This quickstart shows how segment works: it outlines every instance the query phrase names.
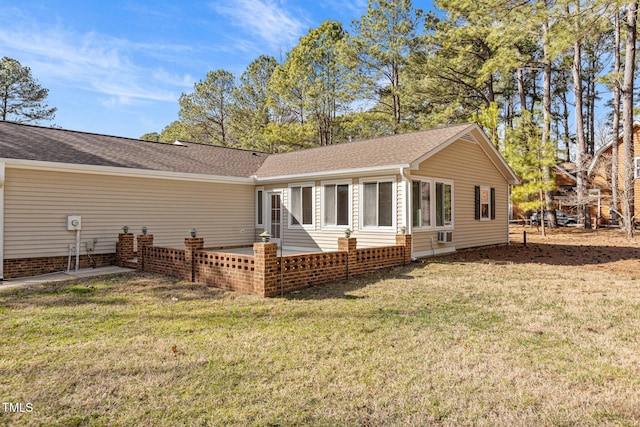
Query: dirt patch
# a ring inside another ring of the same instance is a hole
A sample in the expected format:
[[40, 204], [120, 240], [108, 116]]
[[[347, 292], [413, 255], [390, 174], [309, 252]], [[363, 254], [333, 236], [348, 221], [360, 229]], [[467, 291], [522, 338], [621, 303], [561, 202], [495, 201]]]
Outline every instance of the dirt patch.
[[[510, 232], [511, 246], [462, 251], [444, 258], [448, 260], [462, 262], [476, 262], [480, 261], [502, 263], [534, 263], [554, 265], [573, 265], [618, 274], [640, 274], [640, 240], [637, 236], [629, 240], [620, 229], [609, 229], [587, 230], [572, 228], [560, 228], [546, 231], [546, 236], [542, 236], [541, 229], [521, 227], [511, 227]], [[526, 232], [526, 246], [524, 242]]]

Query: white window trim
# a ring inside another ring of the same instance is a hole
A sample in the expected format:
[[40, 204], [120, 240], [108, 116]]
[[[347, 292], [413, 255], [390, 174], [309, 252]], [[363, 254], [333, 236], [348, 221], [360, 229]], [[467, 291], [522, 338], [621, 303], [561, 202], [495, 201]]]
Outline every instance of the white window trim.
[[635, 157], [634, 160], [634, 179], [640, 179], [640, 157]]
[[[256, 228], [266, 228], [265, 221], [266, 199], [266, 192], [264, 187], [256, 187], [255, 192], [255, 222]], [[258, 199], [258, 194], [261, 190], [262, 194], [262, 217], [263, 218], [259, 218]], [[260, 219], [262, 220], [262, 224], [258, 223]]]
[[[411, 193], [408, 203], [410, 204], [411, 219], [412, 229], [419, 231], [426, 231], [435, 229], [435, 180], [432, 178], [423, 177], [419, 176], [413, 176], [411, 179]], [[413, 225], [413, 181], [425, 182], [430, 184], [430, 202], [429, 200], [431, 218], [429, 226], [419, 226]]]
[[[455, 186], [453, 180], [418, 176], [411, 176], [411, 182], [415, 181], [426, 182], [430, 183], [430, 199], [431, 221], [431, 226], [416, 226], [412, 225], [412, 228], [417, 231], [449, 230], [454, 230], [455, 226]], [[436, 183], [446, 184], [451, 186], [451, 196], [452, 200], [451, 205], [451, 224], [444, 226], [437, 226], [436, 197]], [[410, 209], [411, 215], [411, 224], [413, 224], [413, 209]], [[409, 197], [409, 203], [413, 203], [413, 197]], [[412, 185], [411, 188], [413, 190]]]
[[[433, 193], [432, 192], [433, 200], [432, 204], [434, 213], [433, 218], [435, 230], [455, 230], [455, 186], [453, 180], [446, 179], [434, 178]], [[436, 183], [440, 183], [451, 186], [451, 224], [443, 226], [437, 226], [437, 222], [436, 201]]]
[[[359, 192], [358, 204], [359, 222], [359, 229], [363, 231], [373, 231], [390, 232], [388, 231], [396, 232], [397, 216], [397, 181], [396, 176], [383, 176], [381, 177], [360, 178], [358, 182]], [[392, 226], [363, 226], [364, 218], [364, 183], [373, 183], [385, 182], [392, 182]]]
[[[491, 221], [491, 208], [492, 204], [491, 197], [491, 187], [485, 186], [480, 186], [480, 221]], [[488, 193], [488, 217], [483, 219], [482, 214], [482, 191], [484, 191], [485, 189]]]
[[[309, 229], [314, 230], [316, 221], [316, 205], [315, 182], [303, 182], [301, 183], [292, 183], [288, 185], [287, 202], [286, 207], [287, 205], [288, 229]], [[291, 203], [292, 203], [292, 187], [311, 187], [312, 199], [312, 213], [311, 224], [293, 224], [292, 221], [293, 216]]]
[[[353, 184], [351, 180], [333, 180], [329, 181], [322, 181], [320, 185], [321, 185], [321, 218], [320, 222], [322, 230], [339, 230], [352, 229], [353, 219]], [[349, 214], [348, 225], [327, 225], [324, 223], [325, 215], [325, 185], [348, 185], [349, 203]]]

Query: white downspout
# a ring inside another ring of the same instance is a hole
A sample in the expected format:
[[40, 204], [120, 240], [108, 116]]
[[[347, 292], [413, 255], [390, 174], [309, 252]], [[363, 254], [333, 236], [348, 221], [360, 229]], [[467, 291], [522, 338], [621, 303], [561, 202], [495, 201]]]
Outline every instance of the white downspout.
[[400, 167], [400, 173], [402, 181], [402, 186], [403, 190], [402, 195], [403, 213], [403, 217], [402, 226], [404, 226], [407, 234], [412, 234], [412, 221], [410, 221], [411, 209], [409, 201], [410, 201], [411, 181], [409, 177], [407, 176], [405, 167]]
[[[400, 171], [403, 187], [402, 201], [403, 205], [403, 221], [405, 228], [407, 234], [412, 235], [412, 225], [410, 200], [411, 200], [410, 194], [411, 190], [411, 180], [407, 174], [405, 167], [401, 167]], [[414, 239], [412, 237], [412, 248], [411, 246], [412, 257], [414, 252], [413, 247], [414, 243]]]
[[0, 281], [4, 280], [3, 263], [4, 265], [4, 211], [5, 206], [4, 199], [5, 169], [5, 163], [0, 161]]
[[507, 185], [507, 192], [508, 210], [507, 227], [506, 225], [507, 231], [506, 229], [507, 239], [507, 245], [511, 245], [510, 236], [510, 221], [512, 218], [512, 210], [511, 197], [511, 193], [512, 189], [510, 184], [508, 182]]

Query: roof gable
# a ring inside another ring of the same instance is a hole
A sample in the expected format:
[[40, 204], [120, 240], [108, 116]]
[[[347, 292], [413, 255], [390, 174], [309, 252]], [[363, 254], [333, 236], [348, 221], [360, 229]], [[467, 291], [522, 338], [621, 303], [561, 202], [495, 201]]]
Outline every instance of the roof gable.
[[564, 175], [571, 180], [575, 182], [577, 181], [575, 174], [571, 173], [569, 170], [575, 171], [575, 163], [569, 162], [565, 162], [558, 164], [554, 165], [554, 170], [555, 168], [556, 172]]
[[[597, 166], [601, 160], [601, 157], [607, 152], [612, 149], [614, 143], [621, 145], [623, 142], [623, 132], [621, 131], [617, 138], [613, 138], [607, 143], [598, 149], [595, 154], [588, 168], [587, 172], [590, 177], [594, 173], [595, 173]], [[635, 133], [640, 127], [640, 122], [634, 122], [633, 125], [634, 140], [635, 138]]]
[[443, 148], [448, 144], [465, 135], [478, 126], [470, 123], [465, 124], [352, 142], [348, 142], [305, 150], [271, 155], [262, 165], [256, 174], [258, 180], [263, 179], [328, 173], [340, 171], [352, 171], [402, 167], [408, 168]]

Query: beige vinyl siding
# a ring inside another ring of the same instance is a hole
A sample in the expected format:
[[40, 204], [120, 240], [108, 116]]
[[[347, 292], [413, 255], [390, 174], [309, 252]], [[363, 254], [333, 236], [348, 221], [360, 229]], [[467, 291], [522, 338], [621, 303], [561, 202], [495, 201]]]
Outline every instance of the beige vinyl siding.
[[135, 178], [90, 174], [14, 169], [8, 166], [6, 170], [5, 193], [5, 254], [6, 259], [68, 255], [68, 244], [75, 242], [75, 233], [66, 229], [67, 215], [82, 215], [81, 254], [85, 253], [85, 242], [97, 237], [96, 253], [114, 253], [118, 234], [124, 225], [128, 225], [131, 232], [138, 234], [144, 224], [154, 236], [156, 244], [162, 246], [181, 247], [191, 228], [195, 227], [207, 246], [243, 245], [254, 243], [255, 191], [253, 185], [208, 183], [146, 178]]
[[[283, 199], [283, 205], [285, 209], [283, 243], [284, 247], [304, 248], [312, 250], [337, 250], [337, 241], [339, 237], [344, 237], [344, 232], [340, 229], [322, 229], [322, 182], [333, 180], [330, 178], [320, 180], [295, 182], [300, 183], [313, 182], [315, 199], [314, 214], [314, 226], [307, 228], [288, 228], [288, 210], [286, 209], [289, 205], [288, 196], [289, 183], [268, 184], [264, 192], [278, 190], [282, 191]], [[359, 231], [359, 207], [360, 193], [359, 184], [360, 178], [341, 179], [340, 181], [347, 181], [351, 184], [352, 202], [351, 210], [352, 214], [351, 222], [352, 236], [358, 239], [358, 248], [391, 245], [395, 244], [395, 232], [389, 231]], [[402, 188], [399, 175], [395, 177], [397, 203], [401, 202]], [[401, 224], [402, 212], [401, 206], [397, 206], [396, 225]], [[380, 176], [389, 176], [387, 173]], [[378, 175], [371, 175], [372, 178]]]
[[[413, 232], [413, 253], [431, 252], [432, 248], [430, 237], [434, 237], [434, 246], [436, 250], [441, 250], [449, 247], [458, 249], [497, 244], [504, 244], [508, 242], [508, 185], [506, 180], [496, 168], [479, 144], [462, 140], [458, 140], [443, 150], [423, 162], [417, 171], [412, 171], [412, 177], [426, 177], [453, 181], [453, 203], [454, 207], [453, 216], [454, 221], [453, 234], [453, 242], [449, 244], [440, 244], [436, 242], [437, 230], [421, 231], [416, 228]], [[495, 187], [496, 204], [496, 214], [494, 220], [482, 221], [475, 219], [475, 186]]]

